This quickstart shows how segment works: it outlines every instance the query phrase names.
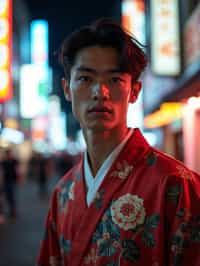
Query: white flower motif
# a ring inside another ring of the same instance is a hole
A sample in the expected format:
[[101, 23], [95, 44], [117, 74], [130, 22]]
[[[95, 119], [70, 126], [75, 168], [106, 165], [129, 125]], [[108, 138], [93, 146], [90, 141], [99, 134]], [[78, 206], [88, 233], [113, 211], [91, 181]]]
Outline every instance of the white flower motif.
[[133, 229], [138, 225], [140, 225], [144, 223], [146, 213], [145, 209], [143, 205], [143, 199], [140, 198], [136, 195], [132, 195], [128, 193], [126, 195], [122, 196], [112, 204], [111, 209], [111, 214], [113, 222], [119, 226], [121, 228], [125, 230]]
[[71, 186], [70, 187], [68, 197], [69, 195], [69, 199], [74, 200], [74, 188], [75, 182], [72, 182]]
[[177, 166], [176, 168], [178, 171], [178, 175], [182, 178], [188, 180], [193, 180], [194, 182], [195, 178], [195, 177], [193, 173], [189, 170], [182, 166]]
[[127, 178], [130, 173], [133, 169], [133, 166], [128, 164], [126, 161], [121, 162], [123, 163], [118, 163], [117, 166], [117, 171], [114, 171], [112, 174], [112, 176], [119, 177], [117, 178], [123, 179]]

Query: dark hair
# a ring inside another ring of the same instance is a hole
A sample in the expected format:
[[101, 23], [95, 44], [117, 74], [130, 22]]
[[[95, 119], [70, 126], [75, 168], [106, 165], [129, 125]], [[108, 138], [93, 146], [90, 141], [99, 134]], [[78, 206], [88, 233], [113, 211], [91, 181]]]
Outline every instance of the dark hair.
[[79, 30], [72, 33], [63, 43], [61, 47], [60, 54], [60, 61], [64, 68], [65, 75], [68, 80], [70, 79], [70, 72], [74, 62], [76, 56], [79, 51], [84, 48], [97, 45], [104, 47], [113, 47], [118, 51], [120, 60], [120, 68], [122, 72], [129, 73], [132, 77], [132, 81], [136, 81], [139, 77], [142, 72], [145, 68], [147, 64], [147, 59], [145, 54], [141, 48], [142, 46], [135, 38], [119, 25], [111, 19], [107, 18], [101, 18], [92, 24], [88, 26], [83, 27]]

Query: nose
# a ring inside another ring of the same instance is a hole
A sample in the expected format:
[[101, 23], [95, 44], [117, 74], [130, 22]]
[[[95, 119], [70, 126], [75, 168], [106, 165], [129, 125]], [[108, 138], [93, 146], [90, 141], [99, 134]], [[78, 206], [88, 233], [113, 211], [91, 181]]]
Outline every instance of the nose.
[[109, 89], [105, 84], [100, 83], [96, 84], [93, 88], [92, 95], [93, 100], [104, 100], [102, 101], [108, 100], [110, 96]]

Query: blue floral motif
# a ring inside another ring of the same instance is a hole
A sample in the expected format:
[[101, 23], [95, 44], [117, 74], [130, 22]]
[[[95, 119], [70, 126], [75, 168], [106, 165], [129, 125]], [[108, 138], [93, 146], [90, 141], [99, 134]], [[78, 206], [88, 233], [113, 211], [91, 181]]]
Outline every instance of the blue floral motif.
[[63, 235], [62, 237], [61, 235], [60, 240], [60, 244], [62, 249], [66, 255], [70, 255], [69, 254], [71, 250], [71, 241], [69, 240], [65, 240]]
[[78, 181], [81, 179], [81, 172], [79, 171], [78, 170], [75, 174], [77, 182]]
[[119, 246], [120, 236], [120, 232], [119, 227], [115, 224], [113, 222], [111, 216], [110, 209], [109, 207], [103, 217], [102, 221], [99, 223], [95, 232], [92, 239], [92, 242], [97, 244], [98, 248], [98, 252], [100, 256], [111, 256], [115, 254]]
[[108, 262], [110, 263], [103, 264], [103, 266], [118, 266], [118, 263], [112, 262]]
[[69, 193], [73, 182], [72, 180], [69, 180], [65, 183], [64, 183], [59, 194], [59, 204], [62, 210], [65, 206], [67, 200], [68, 201], [70, 197]]

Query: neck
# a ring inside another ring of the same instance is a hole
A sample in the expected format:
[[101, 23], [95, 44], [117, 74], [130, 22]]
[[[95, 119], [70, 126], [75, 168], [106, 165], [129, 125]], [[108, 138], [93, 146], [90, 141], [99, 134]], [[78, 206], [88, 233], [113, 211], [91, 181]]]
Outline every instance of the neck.
[[128, 130], [128, 128], [124, 128], [124, 130], [120, 130], [120, 132], [114, 132], [111, 130], [95, 132], [91, 130], [87, 130], [84, 134], [87, 146], [88, 157], [91, 169], [93, 176], [95, 176], [97, 172], [109, 154], [113, 151], [115, 147], [121, 143], [127, 134]]

